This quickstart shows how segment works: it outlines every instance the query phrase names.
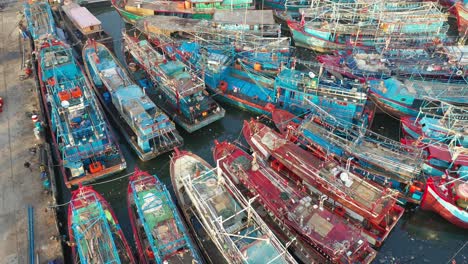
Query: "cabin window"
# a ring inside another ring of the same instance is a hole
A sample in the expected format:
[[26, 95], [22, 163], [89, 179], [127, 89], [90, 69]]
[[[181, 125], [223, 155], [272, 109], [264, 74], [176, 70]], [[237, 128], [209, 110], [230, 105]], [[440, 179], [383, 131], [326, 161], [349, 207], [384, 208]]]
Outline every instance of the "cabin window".
[[94, 26], [90, 26], [90, 30], [92, 31], [96, 28]]
[[290, 99], [294, 99], [296, 94], [294, 91], [291, 91], [290, 94]]

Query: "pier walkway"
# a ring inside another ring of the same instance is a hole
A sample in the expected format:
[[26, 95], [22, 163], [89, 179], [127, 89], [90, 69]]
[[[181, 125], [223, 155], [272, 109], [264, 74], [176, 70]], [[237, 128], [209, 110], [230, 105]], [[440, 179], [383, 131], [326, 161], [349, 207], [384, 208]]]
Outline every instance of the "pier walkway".
[[[19, 37], [18, 22], [20, 18], [18, 12], [23, 8], [20, 2], [7, 2], [0, 9], [0, 96], [4, 101], [3, 110], [0, 114], [0, 263], [29, 263], [32, 255], [35, 263], [44, 263], [56, 259], [63, 260], [60, 241], [53, 239], [59, 237], [54, 211], [47, 207], [54, 202], [53, 196], [45, 193], [40, 179], [39, 162], [39, 151], [34, 155], [31, 150], [37, 144], [44, 143], [33, 135], [34, 124], [31, 120], [31, 112], [40, 110], [33, 77], [23, 81], [18, 80], [22, 72], [22, 42]], [[34, 215], [32, 219], [34, 223], [34, 253], [29, 250], [30, 245], [28, 229], [28, 206], [33, 206]], [[30, 50], [26, 50], [26, 54], [30, 54]], [[29, 41], [25, 47], [29, 48]]]

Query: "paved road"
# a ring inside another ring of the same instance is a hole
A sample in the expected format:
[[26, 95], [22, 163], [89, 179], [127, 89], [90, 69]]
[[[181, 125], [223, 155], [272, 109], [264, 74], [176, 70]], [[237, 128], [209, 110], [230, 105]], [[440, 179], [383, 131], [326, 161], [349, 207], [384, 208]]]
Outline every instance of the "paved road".
[[[0, 11], [0, 95], [5, 101], [3, 111], [0, 115], [0, 263], [28, 263], [28, 227], [27, 206], [32, 205], [35, 210], [35, 245], [36, 253], [39, 257], [40, 263], [44, 263], [61, 255], [60, 243], [49, 238], [57, 234], [55, 226], [55, 221], [52, 211], [46, 209], [52, 198], [43, 192], [39, 176], [38, 163], [38, 155], [31, 154], [30, 148], [41, 142], [33, 136], [33, 125], [29, 113], [39, 109], [38, 102], [35, 92], [33, 78], [20, 82], [18, 77], [21, 72], [22, 56], [17, 25], [19, 19], [18, 12], [21, 8], [21, 4], [16, 3]], [[31, 168], [25, 168], [24, 162], [30, 162]]]

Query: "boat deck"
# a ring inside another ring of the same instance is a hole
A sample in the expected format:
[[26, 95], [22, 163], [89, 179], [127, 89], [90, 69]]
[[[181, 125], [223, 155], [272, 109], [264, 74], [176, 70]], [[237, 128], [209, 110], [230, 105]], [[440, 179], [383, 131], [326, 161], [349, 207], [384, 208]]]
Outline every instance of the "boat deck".
[[300, 148], [289, 141], [282, 138], [272, 132], [270, 128], [264, 126], [261, 130], [252, 136], [252, 142], [255, 141], [266, 147], [273, 157], [274, 157], [305, 182], [313, 186], [319, 184], [323, 184], [331, 195], [349, 197], [348, 199], [344, 198], [353, 205], [354, 210], [359, 209], [375, 217], [381, 217], [392, 203], [392, 197], [383, 197], [384, 189], [370, 184], [366, 181], [341, 167], [336, 163], [332, 161], [324, 162], [317, 158], [312, 153]]

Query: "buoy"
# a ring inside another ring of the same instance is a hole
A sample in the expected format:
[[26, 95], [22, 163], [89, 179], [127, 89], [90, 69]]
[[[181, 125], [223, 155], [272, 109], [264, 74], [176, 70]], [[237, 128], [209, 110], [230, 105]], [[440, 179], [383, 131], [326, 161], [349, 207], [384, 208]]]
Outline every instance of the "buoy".
[[32, 115], [31, 118], [34, 124], [35, 123], [38, 121], [38, 115]]
[[461, 70], [457, 70], [456, 73], [457, 76], [461, 76], [463, 73], [463, 71]]
[[103, 170], [103, 166], [102, 166], [101, 162], [97, 161], [99, 162], [95, 162], [91, 164], [90, 163], [89, 169], [92, 174]]
[[219, 89], [224, 93], [226, 92], [228, 87], [228, 83], [227, 82], [223, 80], [224, 81], [220, 81], [219, 85]]
[[262, 71], [262, 65], [261, 64], [257, 62], [257, 63], [254, 64], [254, 70], [257, 71]]

